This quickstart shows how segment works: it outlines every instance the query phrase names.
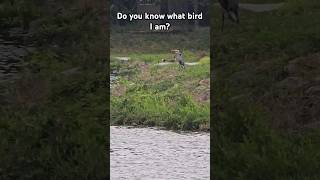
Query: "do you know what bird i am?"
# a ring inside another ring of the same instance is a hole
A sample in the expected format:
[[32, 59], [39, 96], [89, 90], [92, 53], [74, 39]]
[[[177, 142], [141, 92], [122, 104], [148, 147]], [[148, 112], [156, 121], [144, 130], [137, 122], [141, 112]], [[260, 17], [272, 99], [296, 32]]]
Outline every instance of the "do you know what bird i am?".
[[202, 12], [198, 13], [193, 12], [191, 13], [175, 13], [175, 12], [168, 14], [154, 14], [150, 13], [138, 14], [128, 14], [120, 12], [118, 12], [117, 15], [117, 19], [120, 20], [128, 20], [131, 22], [135, 20], [165, 20], [169, 21], [164, 24], [154, 24], [150, 22], [149, 27], [150, 30], [157, 30], [155, 31], [162, 30], [169, 30], [171, 26], [172, 25], [168, 22], [171, 20], [202, 20], [203, 18], [203, 14]]

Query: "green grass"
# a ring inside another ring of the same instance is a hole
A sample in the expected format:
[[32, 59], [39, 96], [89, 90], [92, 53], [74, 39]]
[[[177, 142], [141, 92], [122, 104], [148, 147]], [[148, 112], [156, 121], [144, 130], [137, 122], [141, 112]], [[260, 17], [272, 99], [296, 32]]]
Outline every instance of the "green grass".
[[[173, 60], [173, 54], [172, 54], [169, 49], [168, 52], [158, 53], [151, 53], [153, 54], [140, 52], [138, 53], [128, 53], [128, 55], [126, 55], [132, 59], [130, 60], [136, 61], [140, 61], [152, 63], [157, 63], [163, 59], [169, 60]], [[200, 55], [188, 50], [184, 50], [186, 51], [183, 51], [184, 59], [185, 57], [186, 62], [193, 62], [197, 61], [199, 57], [198, 56]]]
[[180, 87], [164, 81], [159, 84], [153, 86], [152, 89], [158, 89], [154, 92], [145, 89], [141, 90], [134, 89], [134, 93], [127, 93], [124, 97], [116, 98], [112, 98], [112, 124], [129, 125], [158, 126], [176, 130], [207, 130], [209, 127], [209, 123], [208, 119], [209, 115], [209, 106], [196, 104], [189, 95], [179, 93], [182, 91]]
[[[106, 137], [107, 139], [106, 126], [109, 116], [107, 102], [109, 90], [104, 82], [107, 75], [105, 63], [107, 59], [105, 52], [106, 37], [101, 29], [94, 9], [83, 13], [80, 9], [72, 10], [64, 5], [64, 11], [53, 17], [40, 8], [36, 9], [42, 14], [34, 17], [39, 25], [33, 27], [33, 41], [37, 47], [36, 51], [23, 59], [26, 64], [21, 73], [21, 78], [12, 85], [6, 85], [8, 92], [5, 103], [0, 105], [0, 139], [0, 179], [8, 180], [13, 179], [94, 179], [99, 180], [108, 178], [107, 169]], [[16, 14], [7, 15], [0, 17], [0, 21], [6, 21], [12, 17], [20, 23], [21, 17]], [[20, 26], [20, 24], [7, 23], [5, 28]], [[73, 68], [78, 68], [75, 73], [64, 73]], [[15, 1], [16, 5], [23, 1]], [[1, 8], [0, 13], [5, 9]]]
[[[211, 103], [214, 109], [212, 124], [212, 130], [213, 134], [212, 145], [215, 179], [318, 179], [320, 163], [319, 154], [320, 143], [318, 138], [320, 133], [318, 128], [301, 130], [292, 128], [300, 126], [281, 117], [286, 112], [279, 109], [278, 113], [267, 111], [273, 107], [277, 107], [282, 103], [286, 103], [290, 106], [298, 96], [290, 97], [290, 89], [278, 89], [276, 85], [289, 76], [286, 71], [286, 67], [290, 61], [298, 57], [304, 57], [319, 52], [320, 23], [319, 2], [315, 1], [289, 0], [285, 6], [276, 11], [260, 13], [241, 11], [241, 22], [239, 26], [226, 21], [225, 32], [220, 32], [220, 18], [219, 9], [214, 9], [212, 15], [213, 28], [211, 32], [214, 39], [212, 43], [213, 64], [215, 72], [213, 91], [215, 101]], [[270, 94], [274, 94], [277, 101], [270, 97]]]
[[[319, 51], [320, 47], [318, 42], [320, 39], [320, 26], [317, 26], [320, 22], [319, 18], [314, 18], [320, 16], [318, 9], [314, 7], [304, 7], [309, 9], [301, 14], [291, 14], [291, 10], [281, 9], [277, 11], [266, 13], [254, 13], [244, 12], [241, 14], [242, 22], [239, 26], [229, 23], [226, 26], [225, 31], [221, 33], [218, 28], [214, 26], [212, 36], [215, 37], [212, 48], [214, 59], [214, 65], [218, 79], [216, 79], [230, 88], [234, 96], [249, 94], [253, 94], [255, 98], [259, 98], [267, 92], [273, 89], [273, 85], [287, 77], [285, 67], [289, 61], [297, 57], [305, 56]], [[220, 18], [213, 18], [213, 24], [219, 24]], [[218, 12], [213, 14], [215, 17], [219, 17]]]
[[[200, 32], [190, 32], [174, 34], [153, 34], [135, 35], [127, 33], [115, 32], [111, 35], [111, 68], [118, 71], [119, 83], [112, 88], [111, 101], [111, 124], [116, 125], [157, 126], [177, 130], [201, 130], [205, 131], [209, 130], [210, 124], [209, 93], [210, 59], [208, 55], [209, 41], [208, 37], [209, 33], [208, 29], [200, 29]], [[164, 66], [156, 66], [162, 59], [173, 60], [172, 49], [178, 49], [182, 49], [186, 62], [199, 62], [199, 65], [193, 66], [189, 66], [185, 69], [180, 69], [177, 64], [173, 64]], [[126, 63], [122, 63], [114, 57], [130, 56], [130, 60]], [[206, 84], [199, 83], [204, 80], [208, 80]], [[193, 37], [197, 37], [198, 41], [193, 41]]]

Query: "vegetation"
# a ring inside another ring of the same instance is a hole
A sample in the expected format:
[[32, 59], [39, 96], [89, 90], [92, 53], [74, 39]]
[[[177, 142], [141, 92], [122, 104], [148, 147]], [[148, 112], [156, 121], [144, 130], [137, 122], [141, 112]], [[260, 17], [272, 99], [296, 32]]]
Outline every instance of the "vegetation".
[[[111, 35], [111, 69], [117, 72], [118, 82], [112, 87], [111, 102], [111, 124], [116, 125], [158, 126], [176, 130], [209, 130], [209, 119], [210, 115], [209, 104], [210, 81], [209, 79], [210, 59], [208, 55], [209, 42], [208, 39], [209, 30], [205, 28], [198, 31], [173, 34], [143, 34], [137, 35], [129, 33], [122, 33], [115, 29]], [[187, 66], [186, 69], [182, 69], [175, 63], [163, 66], [158, 64], [163, 59], [172, 60], [174, 55], [169, 52], [180, 47], [183, 51], [186, 62], [199, 62], [199, 64], [194, 66]], [[120, 56], [127, 56], [131, 59], [125, 62], [117, 59]], [[190, 40], [196, 37], [192, 44]]]
[[[108, 175], [106, 170], [108, 166], [107, 143], [108, 107], [105, 102], [108, 101], [108, 87], [105, 81], [107, 74], [106, 38], [101, 23], [101, 8], [82, 6], [71, 1], [58, 3], [48, 11], [48, 6], [41, 1], [17, 1], [12, 4], [8, 1], [1, 1], [0, 7], [0, 17], [2, 29], [23, 28], [31, 35], [31, 39], [38, 49], [25, 58], [26, 66], [21, 73], [21, 78], [12, 85], [7, 85], [8, 91], [6, 102], [0, 106], [0, 139], [0, 179], [107, 179]], [[27, 12], [21, 11], [21, 3], [29, 3], [34, 9]], [[22, 19], [27, 15], [31, 16], [29, 20]], [[7, 13], [8, 10], [18, 13]], [[27, 22], [27, 26], [22, 25]]]
[[271, 12], [257, 13], [241, 11], [241, 24], [237, 26], [228, 22], [223, 33], [219, 31], [220, 15], [219, 9], [214, 8], [212, 15], [212, 37], [214, 37], [212, 44], [214, 79], [213, 93], [215, 101], [213, 103], [212, 135], [213, 173], [216, 179], [317, 179], [320, 175], [318, 170], [320, 166], [319, 155], [320, 144], [319, 139], [320, 132], [317, 124], [319, 117], [315, 112], [319, 112], [319, 97], [315, 91], [310, 90], [318, 88], [315, 77], [319, 77], [319, 58], [318, 53], [320, 49], [319, 42], [320, 33], [319, 29], [320, 5], [319, 1], [288, 0], [282, 8]]
[[[111, 125], [120, 125], [152, 126], [165, 127], [166, 129], [183, 130], [199, 130], [208, 131], [210, 124], [209, 119], [210, 115], [209, 104], [210, 81], [209, 32], [209, 28], [198, 27], [196, 31], [192, 30], [194, 26], [184, 27], [183, 31], [177, 26], [174, 32], [166, 33], [151, 33], [147, 30], [141, 29], [141, 23], [131, 23], [115, 20], [116, 12], [120, 11], [125, 12], [137, 12], [136, 0], [129, 0], [124, 3], [116, 1], [111, 1], [111, 13], [113, 20], [110, 49], [111, 49], [111, 67], [118, 81], [112, 85], [111, 102]], [[199, 62], [199, 64], [194, 66], [189, 66], [185, 69], [180, 69], [177, 63], [161, 66], [162, 59], [169, 61], [173, 59], [172, 49], [181, 49], [187, 62]], [[201, 25], [207, 25], [208, 20], [207, 16], [208, 12], [207, 6], [210, 1], [207, 0], [184, 2], [184, 8], [195, 9], [198, 3], [197, 9], [204, 13], [204, 19]], [[172, 2], [170, 9], [182, 9], [177, 2]], [[152, 1], [159, 5], [166, 6], [167, 1], [158, 1]], [[131, 59], [125, 62], [116, 57], [128, 57]], [[166, 10], [161, 8], [160, 12], [164, 14]]]

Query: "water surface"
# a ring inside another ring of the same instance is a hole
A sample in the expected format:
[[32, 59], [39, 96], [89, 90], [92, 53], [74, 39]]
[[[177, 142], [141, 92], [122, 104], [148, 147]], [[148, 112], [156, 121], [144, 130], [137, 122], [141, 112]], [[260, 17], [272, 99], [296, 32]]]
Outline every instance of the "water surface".
[[131, 180], [201, 180], [210, 180], [210, 137], [208, 133], [178, 133], [150, 128], [137, 128], [119, 127], [111, 126], [111, 136], [110, 140], [111, 150], [111, 180], [122, 180], [126, 179]]

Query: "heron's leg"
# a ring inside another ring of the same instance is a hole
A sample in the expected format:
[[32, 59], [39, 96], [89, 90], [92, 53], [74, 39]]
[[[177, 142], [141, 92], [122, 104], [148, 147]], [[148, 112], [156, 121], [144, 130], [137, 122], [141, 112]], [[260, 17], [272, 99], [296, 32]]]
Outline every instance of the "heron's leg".
[[239, 14], [238, 10], [235, 12], [237, 20], [237, 24], [241, 23], [240, 22], [239, 18]]
[[223, 32], [224, 26], [225, 14], [223, 10], [222, 15], [222, 19], [221, 32]]

